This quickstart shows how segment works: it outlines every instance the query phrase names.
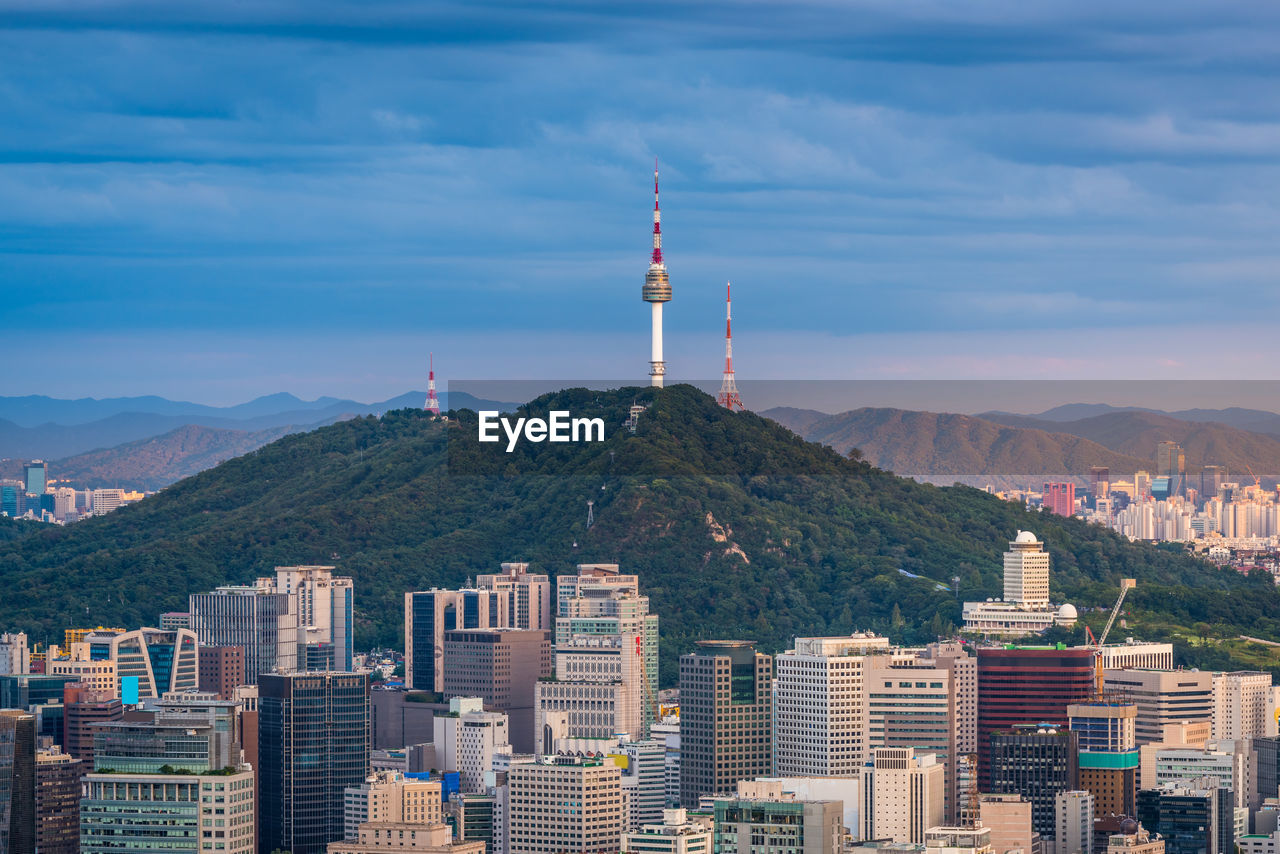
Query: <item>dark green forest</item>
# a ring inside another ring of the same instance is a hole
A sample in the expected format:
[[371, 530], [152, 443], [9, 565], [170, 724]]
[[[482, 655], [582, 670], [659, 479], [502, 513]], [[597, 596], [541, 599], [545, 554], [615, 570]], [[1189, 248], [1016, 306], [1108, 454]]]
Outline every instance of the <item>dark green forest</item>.
[[[751, 413], [726, 411], [691, 386], [664, 389], [567, 390], [532, 401], [521, 414], [561, 409], [606, 420], [606, 442], [562, 445], [524, 443], [514, 451], [476, 441], [476, 414], [463, 410], [443, 423], [413, 409], [360, 418], [283, 439], [184, 480], [133, 506], [63, 528], [0, 523], [0, 627], [56, 642], [67, 625], [153, 625], [163, 611], [185, 610], [187, 594], [247, 580], [283, 564], [332, 564], [356, 579], [357, 645], [402, 646], [402, 594], [407, 590], [456, 585], [505, 561], [527, 561], [552, 574], [571, 572], [577, 562], [616, 562], [638, 575], [661, 620], [662, 685], [674, 684], [677, 658], [698, 638], [748, 637], [772, 652], [797, 635], [837, 634], [870, 628], [911, 644], [953, 632], [960, 619], [960, 600], [1000, 595], [1000, 556], [1020, 528], [1035, 531], [1053, 555], [1053, 596], [1076, 604], [1096, 628], [1106, 617], [1087, 608], [1110, 608], [1122, 576], [1140, 581], [1127, 604], [1131, 635], [1140, 626], [1149, 640], [1203, 622], [1220, 633], [1280, 638], [1280, 598], [1270, 577], [1220, 570], [1175, 548], [1132, 543], [1098, 526], [1028, 511], [972, 488], [921, 485], [803, 440], [781, 426]], [[1232, 667], [1227, 652], [1178, 641], [1183, 663]], [[648, 405], [633, 435], [621, 426], [633, 400]], [[594, 501], [595, 524], [587, 530], [587, 500]], [[953, 575], [959, 577], [959, 600], [950, 588]]]

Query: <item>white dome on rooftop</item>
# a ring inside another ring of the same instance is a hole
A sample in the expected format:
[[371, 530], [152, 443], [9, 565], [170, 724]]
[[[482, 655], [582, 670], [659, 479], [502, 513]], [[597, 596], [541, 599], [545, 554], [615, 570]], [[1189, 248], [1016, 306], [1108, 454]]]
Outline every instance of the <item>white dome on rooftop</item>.
[[1014, 542], [1017, 543], [1034, 544], [1038, 541], [1034, 533], [1027, 531], [1019, 531]]
[[1076, 619], [1078, 616], [1077, 609], [1071, 604], [1068, 603], [1061, 606], [1058, 611], [1058, 616], [1063, 619]]

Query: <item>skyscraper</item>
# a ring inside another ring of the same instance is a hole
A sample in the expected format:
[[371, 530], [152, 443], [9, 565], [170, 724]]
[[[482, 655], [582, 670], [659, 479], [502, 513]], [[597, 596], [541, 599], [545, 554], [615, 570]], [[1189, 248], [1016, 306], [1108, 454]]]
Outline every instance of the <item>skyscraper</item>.
[[510, 854], [558, 854], [562, 852], [615, 852], [619, 850], [622, 833], [626, 830], [626, 814], [622, 801], [619, 767], [615, 764], [595, 758], [555, 756], [531, 763], [513, 765], [507, 773]]
[[555, 680], [536, 683], [537, 710], [534, 731], [538, 731], [547, 713], [568, 712], [570, 738], [610, 738], [622, 733], [637, 741], [646, 738], [657, 713], [658, 616], [649, 612], [649, 598], [638, 594], [638, 578], [620, 574], [616, 564], [579, 565], [577, 575], [557, 577], [558, 592], [555, 637]]
[[1021, 794], [1032, 803], [1032, 829], [1045, 838], [1054, 838], [1057, 824], [1055, 799], [1059, 793], [1078, 789], [1077, 741], [1075, 733], [1049, 725], [1032, 724], [992, 733], [990, 739], [990, 792], [998, 794]]
[[14, 709], [0, 709], [0, 852], [22, 854], [35, 851], [36, 827], [36, 720], [34, 714]]
[[528, 572], [529, 563], [503, 562], [499, 573], [476, 575], [476, 587], [483, 590], [506, 591], [509, 595], [508, 622], [505, 628], [549, 630], [553, 628], [555, 613], [552, 607], [552, 586], [548, 575]]
[[642, 290], [642, 299], [651, 305], [651, 319], [652, 323], [650, 373], [652, 387], [663, 387], [666, 365], [663, 354], [663, 304], [671, 300], [672, 292], [662, 252], [660, 209], [658, 198], [658, 168], [655, 158], [654, 181], [653, 241], [651, 261]]
[[209, 593], [192, 594], [188, 599], [192, 630], [196, 632], [200, 644], [210, 646], [237, 646], [244, 650], [243, 684], [257, 684], [259, 674], [276, 672], [285, 673], [294, 672], [298, 666], [297, 648], [298, 644], [297, 613], [290, 608], [289, 594], [258, 586], [222, 586]]
[[406, 592], [405, 597], [405, 650], [406, 685], [412, 689], [440, 693], [444, 692], [444, 641], [446, 633], [458, 629], [506, 628], [510, 625], [509, 608], [511, 595], [508, 590], [484, 590], [478, 589], [444, 590], [434, 588], [426, 591]]
[[368, 674], [334, 673], [264, 674], [259, 681], [259, 757], [262, 792], [259, 849], [264, 854], [278, 848], [297, 854], [321, 854], [328, 843], [343, 839], [344, 832], [344, 788], [361, 784], [368, 772], [370, 741], [370, 702]]
[[756, 650], [754, 641], [734, 640], [698, 641], [696, 650], [680, 658], [681, 804], [696, 809], [701, 796], [733, 791], [738, 782], [769, 774], [772, 762], [772, 709], [773, 663], [771, 657]]
[[169, 692], [198, 689], [198, 645], [195, 633], [189, 629], [163, 630], [152, 628], [143, 628], [113, 635], [89, 634], [85, 642], [89, 644], [91, 658], [98, 658], [104, 655], [116, 663], [116, 674], [122, 684], [126, 679], [137, 678], [139, 699], [158, 698]]
[[1059, 647], [987, 647], [977, 649], [979, 702], [977, 727], [980, 783], [983, 792], [991, 791], [991, 737], [994, 732], [1026, 724], [1051, 723], [1065, 727], [1069, 720], [1068, 705], [1091, 699], [1095, 688], [1094, 652], [1088, 648]]
[[451, 631], [445, 634], [443, 667], [445, 697], [479, 697], [489, 707], [506, 714], [510, 721], [510, 744], [518, 753], [534, 752], [534, 730], [536, 714], [536, 686], [539, 679], [553, 675], [553, 645], [550, 632], [530, 629], [476, 629]]
[[1003, 573], [1003, 597], [1005, 602], [1029, 608], [1047, 608], [1049, 604], [1049, 583], [1050, 557], [1033, 533], [1028, 531], [1019, 531], [1014, 541], [1009, 542], [1009, 550], [1004, 554]]
[[55, 746], [37, 750], [36, 761], [36, 790], [35, 794], [36, 828], [35, 847], [38, 854], [79, 854], [79, 804], [81, 795], [80, 778], [85, 765]]
[[1079, 786], [1091, 793], [1097, 817], [1134, 814], [1139, 755], [1136, 742], [1136, 726], [1137, 708], [1134, 704], [1100, 701], [1069, 705], [1068, 712], [1071, 730], [1077, 735], [1079, 750]]
[[923, 843], [926, 829], [944, 824], [945, 810], [945, 771], [934, 755], [927, 753], [918, 754], [911, 748], [875, 748], [871, 766], [862, 769], [860, 782], [862, 801], [859, 817], [863, 839], [889, 839], [901, 843]]
[[41, 460], [33, 460], [24, 465], [24, 484], [26, 495], [44, 495], [47, 485], [47, 465]]
[[1075, 506], [1075, 484], [1071, 482], [1044, 482], [1042, 490], [1042, 509], [1060, 516], [1069, 517], [1074, 514]]
[[333, 648], [333, 669], [350, 672], [354, 666], [353, 627], [353, 578], [333, 575], [334, 566], [276, 566], [274, 577], [258, 578], [257, 587], [275, 593], [281, 593], [289, 596], [290, 612], [296, 615], [299, 668], [304, 663], [308, 646], [329, 645]]
[[1137, 710], [1135, 721], [1135, 741], [1138, 746], [1164, 741], [1166, 725], [1212, 721], [1215, 708], [1213, 674], [1207, 671], [1172, 671], [1148, 669], [1104, 670], [1103, 689], [1106, 694], [1118, 697], [1135, 705]]

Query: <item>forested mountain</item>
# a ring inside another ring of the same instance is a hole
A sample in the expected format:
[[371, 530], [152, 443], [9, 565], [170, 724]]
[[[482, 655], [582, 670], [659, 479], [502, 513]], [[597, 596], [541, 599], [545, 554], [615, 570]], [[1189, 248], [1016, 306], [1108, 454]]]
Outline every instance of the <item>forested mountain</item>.
[[[903, 479], [808, 442], [755, 413], [726, 411], [691, 386], [664, 389], [569, 390], [534, 400], [521, 414], [566, 408], [576, 416], [600, 416], [608, 426], [606, 442], [583, 444], [478, 445], [474, 412], [462, 411], [446, 423], [409, 409], [350, 420], [285, 438], [173, 485], [162, 493], [120, 511], [63, 528], [35, 526], [0, 545], [0, 628], [27, 631], [36, 641], [56, 640], [67, 625], [153, 625], [162, 611], [185, 609], [187, 594], [250, 579], [278, 564], [327, 563], [356, 578], [357, 641], [401, 645], [403, 592], [458, 583], [503, 561], [526, 560], [554, 575], [583, 562], [615, 562], [636, 573], [662, 620], [662, 684], [674, 683], [676, 658], [698, 637], [748, 637], [779, 650], [795, 636], [875, 629], [903, 642], [920, 642], [959, 623], [960, 604], [947, 587], [958, 575], [961, 599], [999, 595], [1000, 556], [1019, 529], [1033, 530], [1045, 540], [1054, 560], [1053, 594], [1083, 607], [1110, 605], [1121, 576], [1140, 580], [1129, 601], [1131, 632], [1144, 623], [1163, 633], [1201, 621], [1251, 635], [1280, 639], [1280, 598], [1269, 578], [1219, 570], [1176, 549], [1130, 543], [1100, 527], [1032, 512], [973, 489], [932, 487]], [[620, 426], [634, 400], [647, 405], [633, 434]], [[1180, 644], [1183, 660], [1207, 663], [1214, 650]], [[595, 524], [587, 530], [587, 500], [594, 501]]]
[[908, 475], [1087, 475], [1091, 465], [1107, 465], [1119, 473], [1152, 467], [1146, 460], [1119, 453], [1096, 442], [1065, 432], [1053, 432], [1046, 421], [1041, 430], [1036, 427], [1007, 426], [969, 415], [868, 407], [828, 416], [810, 410], [774, 409], [762, 412], [808, 440], [831, 446], [844, 454], [857, 447], [867, 461], [881, 468]]

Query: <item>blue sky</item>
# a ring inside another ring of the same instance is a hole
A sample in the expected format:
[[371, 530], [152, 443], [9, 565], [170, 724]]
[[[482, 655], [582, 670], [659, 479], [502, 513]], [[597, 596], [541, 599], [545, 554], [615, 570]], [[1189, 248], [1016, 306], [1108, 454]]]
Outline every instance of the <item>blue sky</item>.
[[443, 377], [644, 377], [648, 313], [638, 296], [647, 259], [650, 163], [662, 159], [665, 242], [675, 297], [666, 314], [671, 377], [717, 376], [722, 352], [723, 281], [734, 280], [737, 368], [753, 378], [1046, 377], [1097, 378], [1270, 377], [1275, 363], [1280, 179], [1280, 11], [1260, 4], [947, 2], [821, 3], [341, 3], [328, 0], [162, 3], [0, 2], [0, 275], [4, 339], [19, 368], [0, 377], [0, 393], [69, 396], [155, 393], [222, 404], [276, 391], [378, 399], [420, 386], [431, 349]]

